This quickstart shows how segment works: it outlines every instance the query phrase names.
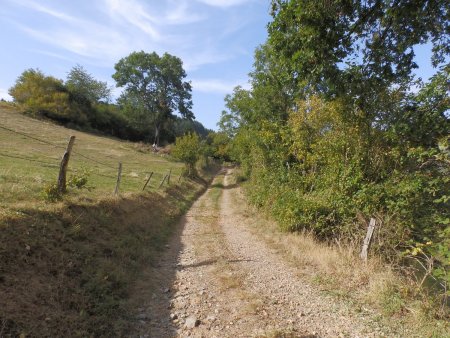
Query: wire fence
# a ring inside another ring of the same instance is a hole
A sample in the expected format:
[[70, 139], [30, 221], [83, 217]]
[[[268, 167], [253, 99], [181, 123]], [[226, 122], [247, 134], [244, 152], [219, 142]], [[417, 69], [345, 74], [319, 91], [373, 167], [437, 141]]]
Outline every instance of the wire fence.
[[[147, 169], [143, 169], [143, 163], [133, 161], [125, 162], [119, 158], [109, 155], [107, 160], [103, 160], [83, 153], [77, 149], [77, 143], [75, 139], [75, 149], [72, 148], [67, 158], [70, 157], [69, 164], [67, 171], [72, 172], [80, 172], [84, 171], [88, 175], [94, 175], [111, 180], [111, 191], [119, 191], [118, 185], [125, 176], [129, 183], [134, 180], [134, 184], [128, 184], [128, 188], [133, 185], [134, 190], [143, 190], [147, 187], [152, 185], [149, 181], [153, 177], [154, 188], [158, 189], [162, 187], [164, 183], [169, 184], [171, 175], [173, 172], [172, 168], [158, 169], [151, 170], [150, 164]], [[0, 158], [7, 158], [32, 163], [47, 168], [55, 169], [55, 179], [57, 176], [57, 168], [60, 169], [58, 180], [59, 183], [64, 159], [63, 151], [56, 153], [54, 157], [48, 155], [48, 151], [38, 148], [32, 148], [32, 154], [24, 154], [17, 150], [0, 146]], [[37, 142], [41, 145], [49, 146], [55, 149], [62, 149], [67, 151], [67, 147], [63, 145], [43, 139], [35, 135], [21, 131], [13, 129], [0, 123], [0, 129], [12, 134], [19, 135], [23, 138]], [[122, 168], [127, 168], [129, 174], [123, 175]], [[118, 161], [116, 166], [106, 161]], [[157, 162], [167, 162], [159, 159]], [[86, 165], [90, 167], [86, 171]], [[163, 179], [159, 182], [158, 177]], [[64, 185], [65, 183], [65, 172], [64, 174]], [[138, 188], [142, 183], [142, 187]]]

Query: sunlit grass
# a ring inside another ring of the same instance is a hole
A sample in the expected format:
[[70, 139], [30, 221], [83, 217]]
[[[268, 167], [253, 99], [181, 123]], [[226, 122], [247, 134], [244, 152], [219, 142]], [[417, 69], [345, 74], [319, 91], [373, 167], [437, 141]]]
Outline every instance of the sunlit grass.
[[[146, 189], [150, 191], [157, 189], [163, 177], [172, 169], [172, 175], [171, 184], [176, 183], [182, 169], [182, 164], [172, 161], [168, 158], [149, 152], [147, 148], [135, 143], [77, 131], [43, 121], [32, 119], [21, 114], [9, 104], [0, 103], [0, 126], [19, 132], [20, 134], [0, 128], [0, 193], [2, 197], [1, 205], [5, 206], [17, 202], [42, 200], [42, 192], [45, 186], [56, 182], [59, 170], [59, 164], [70, 136], [75, 134], [76, 138], [72, 154], [70, 159], [68, 177], [74, 174], [84, 172], [88, 177], [87, 189], [78, 190], [70, 189], [68, 196], [84, 196], [90, 198], [110, 195], [114, 192], [117, 176], [117, 169], [120, 161], [123, 167], [120, 192], [141, 192], [150, 172], [154, 172], [150, 182]], [[35, 139], [43, 140], [47, 143], [41, 142]]]

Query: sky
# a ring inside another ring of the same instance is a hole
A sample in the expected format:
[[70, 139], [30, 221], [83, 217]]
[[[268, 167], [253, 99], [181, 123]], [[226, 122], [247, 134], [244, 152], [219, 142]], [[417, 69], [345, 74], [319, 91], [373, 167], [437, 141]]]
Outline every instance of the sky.
[[[268, 0], [67, 0], [0, 0], [0, 39], [2, 47], [0, 54], [0, 97], [9, 100], [8, 90], [24, 70], [37, 67], [46, 74], [65, 80], [68, 72], [76, 65], [81, 65], [95, 78], [115, 87], [115, 83], [111, 76], [114, 72], [114, 64], [134, 51], [156, 52], [160, 55], [166, 52], [181, 58], [187, 74], [187, 80], [192, 82], [193, 110], [197, 120], [210, 129], [217, 129], [216, 125], [224, 108], [224, 98], [237, 84], [249, 89], [248, 74], [252, 69], [254, 49], [267, 39], [266, 25], [270, 21]], [[115, 88], [113, 92], [116, 97], [120, 94], [120, 88]]]

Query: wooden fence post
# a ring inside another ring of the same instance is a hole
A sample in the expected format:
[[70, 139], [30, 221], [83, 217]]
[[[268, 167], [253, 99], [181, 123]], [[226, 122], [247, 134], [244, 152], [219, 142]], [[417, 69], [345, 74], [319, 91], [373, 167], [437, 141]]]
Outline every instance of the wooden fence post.
[[146, 182], [142, 190], [143, 191], [144, 191], [151, 178], [153, 174], [153, 172], [151, 172], [149, 177]]
[[122, 167], [122, 163], [120, 162], [119, 161], [118, 172], [117, 180], [114, 193], [116, 196], [119, 192], [119, 190], [121, 179]]
[[167, 179], [167, 184], [170, 185], [170, 179], [172, 170], [170, 167], [169, 173]]
[[362, 249], [360, 254], [360, 258], [367, 262], [368, 256], [368, 251], [370, 247], [372, 237], [375, 229], [376, 223], [376, 222], [375, 218], [371, 218], [369, 224], [366, 236], [364, 240]]
[[75, 141], [75, 136], [71, 136], [65, 152], [63, 156], [61, 161], [58, 179], [57, 186], [58, 184], [58, 194], [62, 194], [66, 192], [66, 177], [68, 164], [70, 157], [71, 152]]
[[165, 175], [158, 188], [159, 190], [161, 188], [164, 182], [168, 176], [169, 175]]

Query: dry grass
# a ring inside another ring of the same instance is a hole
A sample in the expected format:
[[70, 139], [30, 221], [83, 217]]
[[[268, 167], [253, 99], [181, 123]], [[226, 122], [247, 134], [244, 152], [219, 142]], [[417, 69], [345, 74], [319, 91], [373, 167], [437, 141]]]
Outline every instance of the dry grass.
[[[34, 201], [42, 201], [42, 193], [45, 186], [56, 182], [59, 169], [59, 163], [70, 136], [75, 134], [76, 138], [69, 164], [69, 177], [77, 173], [88, 172], [88, 186], [93, 189], [71, 189], [69, 196], [84, 196], [88, 198], [98, 198], [113, 194], [116, 181], [118, 163], [123, 162], [123, 173], [120, 192], [140, 192], [150, 172], [155, 172], [147, 189], [155, 191], [164, 176], [172, 169], [172, 178], [171, 183], [176, 183], [184, 165], [169, 160], [169, 157], [155, 154], [143, 145], [116, 139], [109, 137], [90, 134], [55, 125], [49, 122], [32, 119], [21, 114], [9, 103], [0, 103], [0, 127], [5, 127], [23, 134], [19, 134], [0, 128], [0, 194], [3, 198], [0, 202], [0, 206], [7, 207], [13, 204]], [[42, 140], [48, 143], [38, 141], [29, 137]]]
[[[56, 144], [52, 146], [0, 129], [0, 153], [6, 156], [0, 156], [0, 254], [0, 337], [17, 336], [61, 337], [66, 336], [124, 336], [130, 323], [128, 293], [134, 283], [141, 278], [142, 268], [157, 259], [180, 216], [185, 212], [200, 191], [205, 188], [206, 181], [184, 181], [180, 184], [174, 179], [160, 191], [155, 191], [161, 176], [171, 168], [175, 178], [181, 171], [182, 165], [143, 151], [132, 143], [83, 133], [28, 118], [19, 114], [10, 105], [0, 104], [0, 125]], [[58, 168], [38, 161], [57, 164], [68, 138], [72, 134], [77, 135], [75, 150], [105, 164], [104, 166], [75, 154], [71, 158], [69, 166], [73, 171], [84, 166], [90, 173], [88, 184], [96, 189], [71, 190], [60, 202], [50, 203], [44, 201], [41, 194], [44, 186], [56, 180]], [[100, 175], [113, 175], [118, 161], [125, 163], [120, 197], [112, 196], [115, 179]], [[144, 178], [147, 171], [156, 171], [149, 191], [141, 193]], [[17, 159], [8, 156], [23, 157], [28, 160]]]
[[191, 183], [169, 189], [163, 194], [129, 195], [119, 199], [113, 198], [87, 202], [71, 202], [59, 203], [46, 208], [33, 208], [21, 209], [19, 213], [1, 218], [0, 259], [0, 292], [2, 299], [0, 310], [0, 336], [25, 334], [35, 336], [123, 336], [129, 324], [129, 314], [126, 301], [131, 287], [140, 276], [143, 266], [150, 264], [156, 260], [173, 230], [178, 218], [183, 214], [202, 186]]

